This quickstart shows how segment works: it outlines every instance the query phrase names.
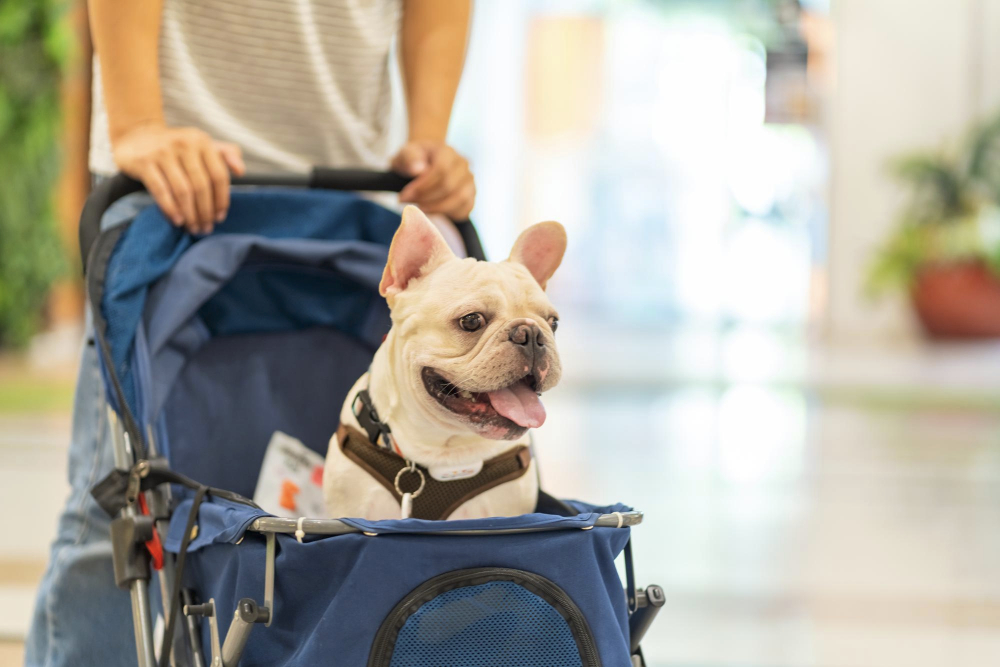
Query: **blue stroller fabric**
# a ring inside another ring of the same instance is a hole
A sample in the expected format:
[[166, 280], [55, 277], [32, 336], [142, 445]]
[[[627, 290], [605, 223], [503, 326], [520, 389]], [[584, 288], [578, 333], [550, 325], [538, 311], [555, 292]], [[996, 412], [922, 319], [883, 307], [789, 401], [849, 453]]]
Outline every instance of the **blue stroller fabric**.
[[[126, 403], [145, 433], [151, 433], [174, 470], [209, 485], [252, 496], [269, 437], [276, 431], [285, 431], [322, 455], [339, 421], [339, 409], [350, 386], [362, 374], [391, 323], [386, 303], [376, 290], [400, 216], [356, 195], [333, 192], [302, 192], [273, 189], [233, 192], [229, 218], [209, 236], [196, 238], [172, 226], [153, 205], [142, 210], [121, 235], [108, 262], [100, 308], [113, 368], [121, 383]], [[203, 452], [236, 451], [240, 456], [206, 456]], [[110, 381], [105, 383], [109, 401], [118, 409]]]
[[[378, 536], [355, 534], [308, 538], [301, 545], [290, 535], [277, 535], [274, 618], [270, 628], [255, 627], [241, 665], [280, 666], [323, 664], [366, 665], [380, 624], [404, 596], [428, 580], [445, 573], [473, 568], [499, 567], [532, 573], [555, 583], [570, 596], [586, 620], [604, 667], [629, 667], [627, 605], [614, 561], [629, 540], [629, 529], [597, 528], [588, 531], [600, 514], [631, 509], [622, 505], [602, 507], [570, 502], [578, 514], [569, 518], [540, 514], [462, 521], [424, 521], [420, 520], [368, 521], [348, 518], [343, 521]], [[199, 508], [199, 534], [189, 547], [187, 581], [205, 599], [214, 598], [223, 619], [242, 597], [263, 598], [265, 545], [262, 535], [244, 530], [265, 512], [214, 498]], [[176, 553], [181, 541], [190, 501], [186, 501], [176, 510], [165, 547]], [[446, 535], [459, 529], [496, 531], [490, 535]], [[510, 534], [498, 532], [518, 527], [544, 531]], [[519, 622], [536, 623], [546, 618], [538, 612]], [[463, 662], [449, 664], [476, 665], [472, 654]], [[210, 637], [204, 629], [202, 641], [205, 647]], [[520, 664], [506, 661], [481, 664]], [[443, 664], [410, 662], [406, 665]]]
[[[139, 402], [141, 397], [135, 388], [133, 346], [151, 286], [175, 266], [189, 249], [211, 239], [236, 234], [256, 237], [261, 241], [268, 239], [318, 240], [343, 243], [342, 249], [329, 248], [330, 252], [350, 252], [367, 255], [368, 262], [356, 262], [353, 267], [367, 276], [361, 285], [371, 303], [385, 309], [384, 302], [372, 286], [377, 286], [390, 242], [399, 222], [399, 215], [357, 195], [334, 192], [292, 191], [276, 189], [233, 192], [227, 220], [208, 237], [197, 238], [170, 224], [157, 207], [149, 206], [140, 212], [121, 236], [108, 264], [100, 311], [108, 325], [106, 338], [111, 351], [111, 360], [133, 414], [141, 414]], [[308, 308], [314, 304], [308, 284], [301, 289], [286, 292], [288, 312], [271, 312], [275, 320], [267, 324], [271, 330], [281, 327], [290, 328], [310, 318]], [[224, 304], [244, 297], [253, 298], [253, 285], [244, 282], [231, 288], [217, 305], [219, 318], [231, 313]], [[209, 279], [212, 275], [211, 262], [199, 265]], [[377, 346], [381, 333], [369, 332], [371, 341]], [[184, 292], [172, 296], [179, 302], [186, 299]], [[108, 399], [118, 408], [116, 397], [109, 391]], [[223, 321], [222, 327], [240, 325]]]

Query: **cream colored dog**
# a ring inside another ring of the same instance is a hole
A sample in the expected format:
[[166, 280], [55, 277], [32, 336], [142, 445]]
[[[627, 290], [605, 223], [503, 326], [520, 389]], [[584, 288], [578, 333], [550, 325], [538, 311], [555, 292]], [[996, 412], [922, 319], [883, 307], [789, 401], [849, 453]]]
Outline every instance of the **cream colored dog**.
[[[358, 392], [367, 388], [380, 420], [389, 426], [396, 454], [429, 470], [475, 469], [484, 462], [528, 441], [528, 429], [543, 425], [546, 414], [539, 396], [558, 383], [561, 369], [553, 335], [559, 318], [543, 289], [562, 260], [566, 244], [565, 228], [555, 222], [539, 223], [522, 232], [507, 260], [498, 263], [456, 258], [435, 227], [418, 208], [408, 206], [393, 240], [379, 289], [391, 309], [392, 327], [367, 372], [353, 387], [341, 411], [341, 424], [362, 430], [356, 415]], [[335, 436], [328, 451], [324, 479], [324, 494], [331, 517], [361, 517], [374, 520], [401, 518], [401, 503], [388, 489], [343, 453]], [[465, 502], [449, 515], [450, 519], [516, 515], [533, 511], [537, 493], [537, 476], [533, 460], [526, 474], [492, 488]]]

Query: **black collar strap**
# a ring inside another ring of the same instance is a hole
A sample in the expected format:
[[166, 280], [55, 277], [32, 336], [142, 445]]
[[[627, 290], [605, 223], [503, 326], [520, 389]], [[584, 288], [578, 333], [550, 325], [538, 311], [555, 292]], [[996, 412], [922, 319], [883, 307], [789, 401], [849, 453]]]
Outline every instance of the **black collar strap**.
[[366, 432], [370, 442], [378, 447], [398, 454], [394, 442], [389, 425], [381, 420], [373, 404], [368, 388], [359, 390], [352, 403], [352, 412], [360, 425]]

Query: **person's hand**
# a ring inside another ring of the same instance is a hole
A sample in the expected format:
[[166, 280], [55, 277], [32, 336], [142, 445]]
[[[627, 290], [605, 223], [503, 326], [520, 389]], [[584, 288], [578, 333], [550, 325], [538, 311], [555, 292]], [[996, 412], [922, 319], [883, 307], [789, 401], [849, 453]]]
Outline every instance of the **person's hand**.
[[175, 225], [184, 227], [191, 233], [207, 233], [226, 217], [230, 202], [230, 172], [241, 175], [246, 171], [239, 147], [233, 144], [214, 141], [207, 133], [194, 128], [172, 128], [157, 124], [138, 126], [124, 133], [114, 141], [114, 156], [118, 167], [126, 174], [143, 182], [147, 190], [164, 213]]
[[400, 174], [415, 177], [398, 195], [401, 202], [417, 204], [427, 214], [441, 213], [456, 221], [467, 219], [475, 203], [476, 189], [474, 179], [467, 160], [449, 146], [441, 142], [419, 141], [410, 141], [403, 146], [391, 162], [392, 169]]

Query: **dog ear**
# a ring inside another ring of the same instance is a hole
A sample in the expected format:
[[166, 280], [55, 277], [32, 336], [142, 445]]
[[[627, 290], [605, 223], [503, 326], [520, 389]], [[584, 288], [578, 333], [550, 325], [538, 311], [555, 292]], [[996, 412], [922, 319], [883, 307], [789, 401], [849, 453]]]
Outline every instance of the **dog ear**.
[[566, 248], [567, 238], [564, 227], [559, 222], [549, 221], [532, 225], [521, 233], [515, 243], [508, 260], [524, 265], [543, 289], [560, 264]]
[[404, 290], [412, 279], [428, 273], [455, 256], [434, 224], [416, 207], [411, 205], [404, 208], [401, 223], [392, 240], [387, 261], [379, 287], [380, 294], [385, 297], [393, 296]]

